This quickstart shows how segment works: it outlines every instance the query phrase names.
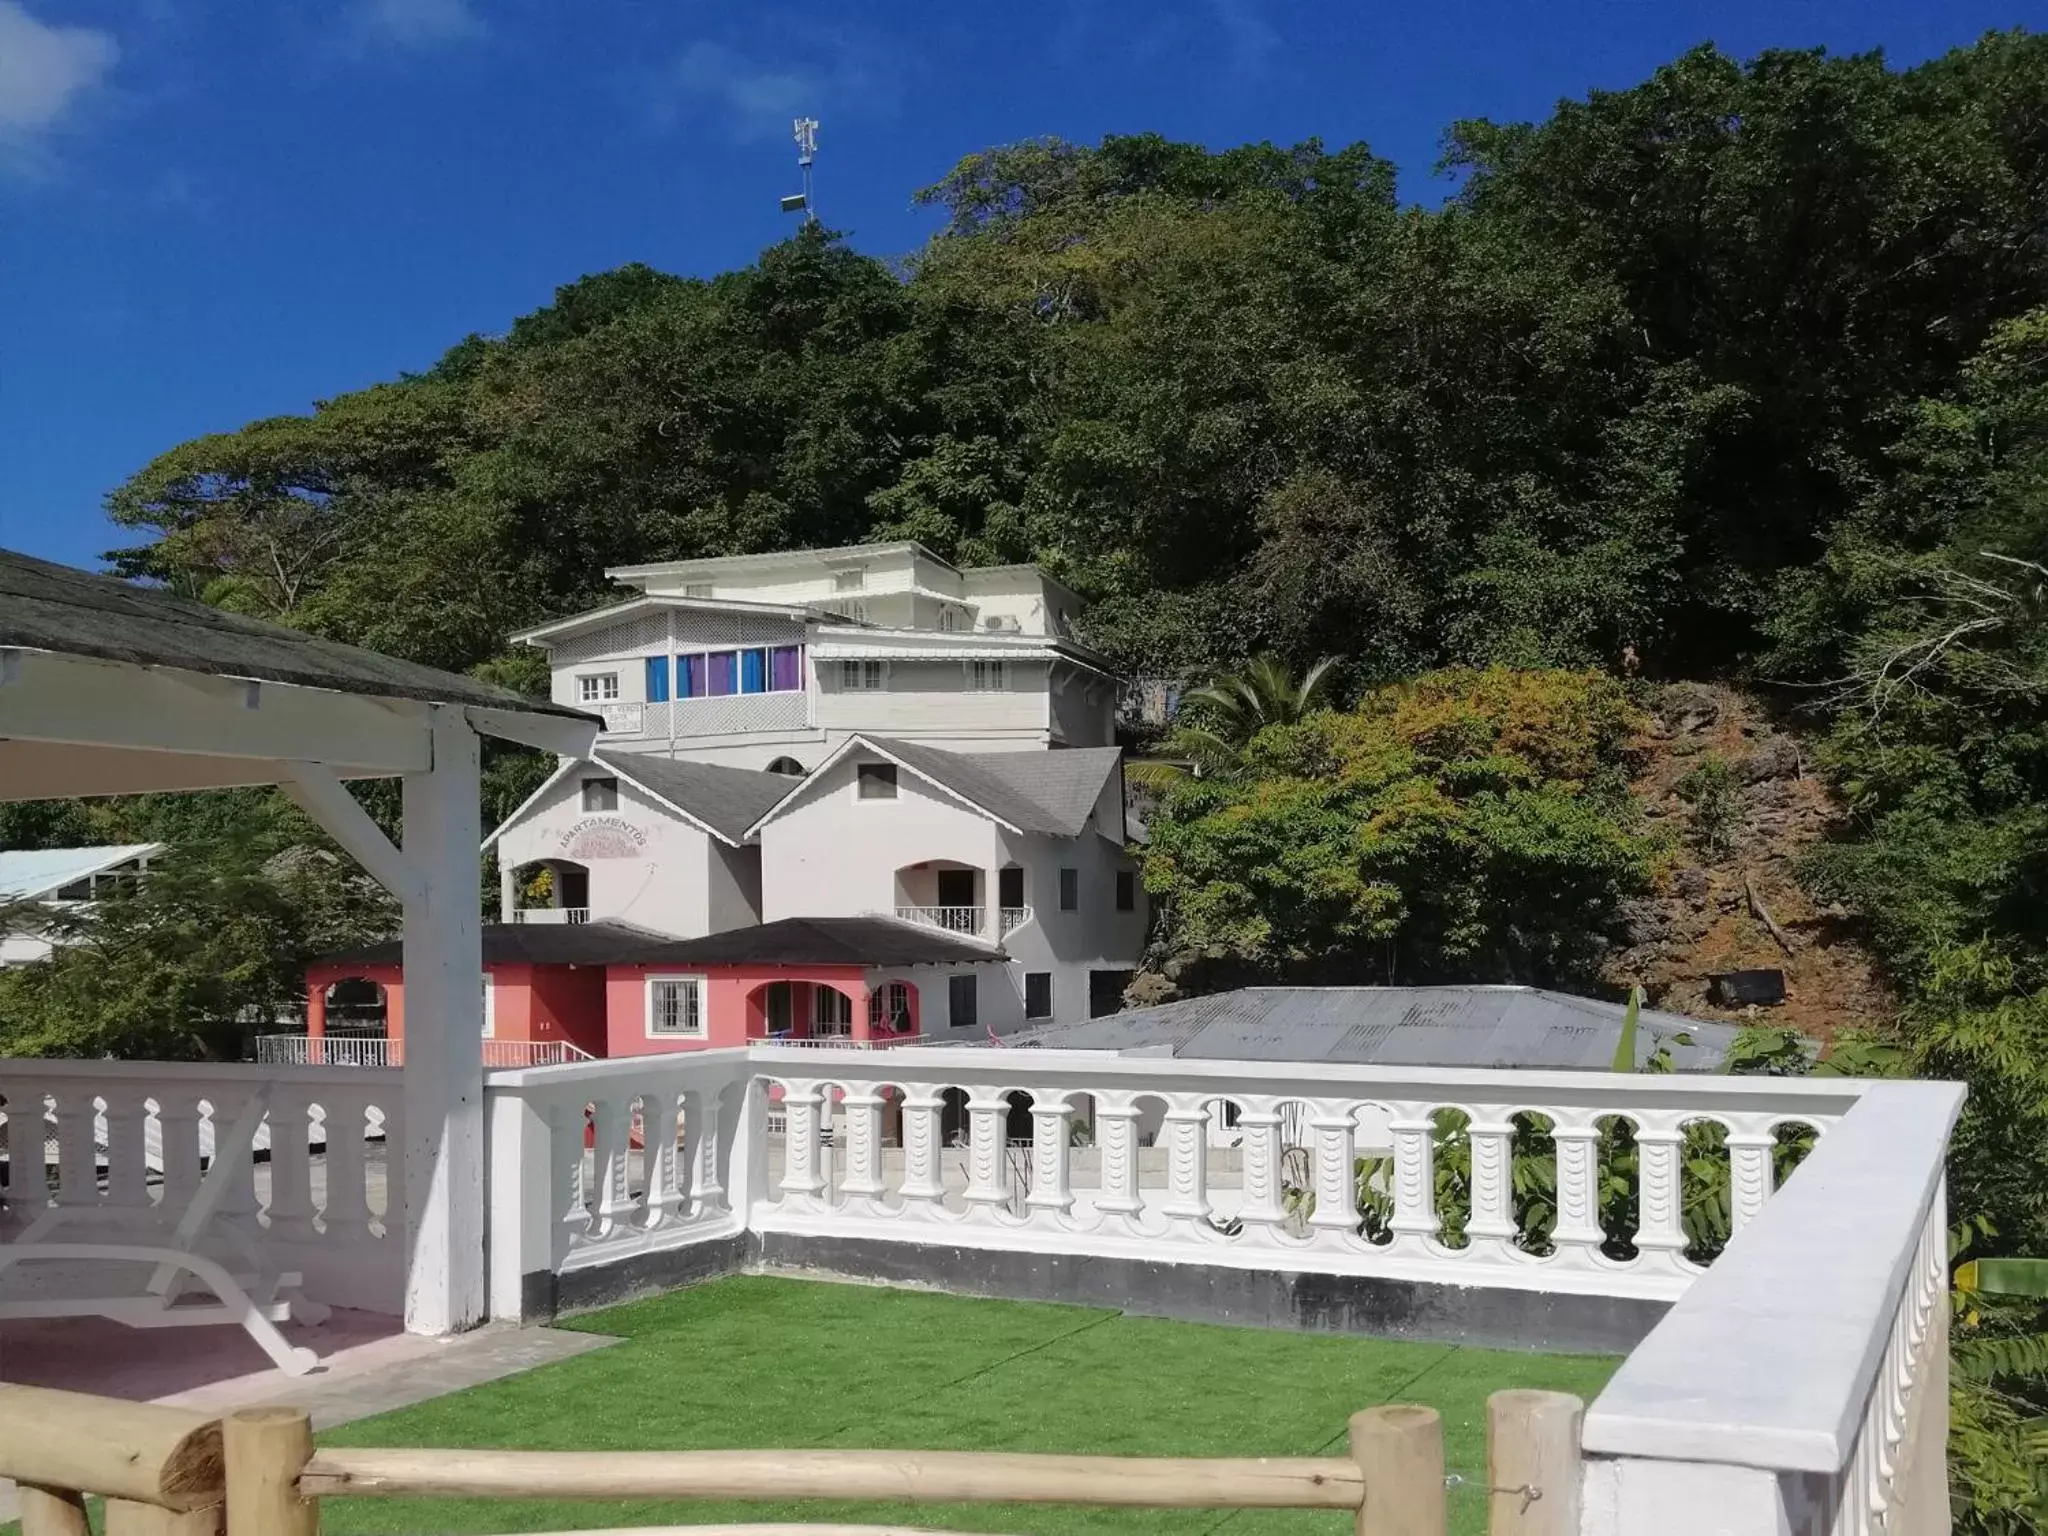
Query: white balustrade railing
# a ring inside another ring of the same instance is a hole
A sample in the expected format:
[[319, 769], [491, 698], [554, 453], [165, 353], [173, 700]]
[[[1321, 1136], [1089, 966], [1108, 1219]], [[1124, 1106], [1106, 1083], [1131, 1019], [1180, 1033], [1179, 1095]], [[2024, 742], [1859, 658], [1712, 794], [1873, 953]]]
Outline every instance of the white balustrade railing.
[[162, 1241], [184, 1214], [230, 1128], [258, 1098], [261, 1114], [251, 1150], [233, 1165], [231, 1191], [215, 1216], [214, 1231], [247, 1251], [261, 1250], [268, 1269], [302, 1273], [304, 1292], [318, 1300], [391, 1312], [402, 1308], [403, 1224], [392, 1218], [398, 1180], [386, 1178], [402, 1135], [400, 1074], [274, 1065], [0, 1059], [0, 1109], [8, 1174], [0, 1236], [11, 1240], [32, 1227], [51, 1241]]
[[512, 922], [517, 925], [586, 924], [591, 920], [590, 908], [586, 907], [515, 908], [511, 915]]
[[984, 914], [980, 908], [972, 906], [915, 906], [899, 905], [895, 910], [896, 916], [901, 920], [963, 934], [979, 934]]
[[1588, 1413], [1584, 1522], [1586, 1536], [1749, 1529], [1849, 1536], [1934, 1530], [1945, 1487], [1942, 1155], [1961, 1091], [1947, 1085], [1807, 1079], [1375, 1068], [951, 1048], [879, 1052], [766, 1044], [492, 1076], [487, 1089], [492, 1146], [492, 1309], [515, 1318], [534, 1271], [572, 1272], [740, 1231], [1510, 1288], [1674, 1303]]
[[1030, 922], [1033, 916], [1033, 910], [1029, 905], [1017, 907], [1004, 907], [999, 910], [999, 936], [1004, 936]]
[[536, 1274], [565, 1274], [744, 1230], [744, 1204], [729, 1192], [752, 1187], [751, 1148], [742, 1128], [761, 1124], [748, 1050], [742, 1048], [651, 1055], [492, 1075], [487, 1084], [486, 1103], [489, 1163], [490, 1303], [494, 1316], [521, 1317], [525, 1281]]
[[[378, 1036], [281, 1034], [260, 1036], [256, 1040], [256, 1060], [260, 1064], [387, 1068], [404, 1065], [403, 1040]], [[486, 1038], [482, 1043], [483, 1065], [488, 1070], [558, 1065], [594, 1059], [588, 1052], [570, 1042]]]
[[759, 1043], [805, 1049], [869, 1050], [921, 1043], [932, 1037], [911, 1033], [881, 1033], [862, 1041], [848, 1036], [818, 1036], [814, 1037], [780, 1036], [764, 1039]]

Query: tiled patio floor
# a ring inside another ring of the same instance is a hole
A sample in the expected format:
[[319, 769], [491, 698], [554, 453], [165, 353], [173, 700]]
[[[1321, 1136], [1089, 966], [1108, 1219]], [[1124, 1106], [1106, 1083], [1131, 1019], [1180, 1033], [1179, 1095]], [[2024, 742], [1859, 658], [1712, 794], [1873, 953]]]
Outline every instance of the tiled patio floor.
[[[240, 1328], [217, 1326], [140, 1330], [93, 1318], [0, 1322], [0, 1382], [57, 1388], [140, 1401], [155, 1401], [215, 1412], [275, 1403], [306, 1406], [321, 1429], [468, 1388], [617, 1342], [600, 1332], [488, 1327], [453, 1339], [435, 1340], [406, 1334], [395, 1316], [338, 1308], [320, 1327], [287, 1323], [282, 1330], [290, 1342], [319, 1351], [322, 1366], [310, 1375], [294, 1378], [277, 1370]], [[13, 1485], [0, 1478], [0, 1523], [14, 1515]]]

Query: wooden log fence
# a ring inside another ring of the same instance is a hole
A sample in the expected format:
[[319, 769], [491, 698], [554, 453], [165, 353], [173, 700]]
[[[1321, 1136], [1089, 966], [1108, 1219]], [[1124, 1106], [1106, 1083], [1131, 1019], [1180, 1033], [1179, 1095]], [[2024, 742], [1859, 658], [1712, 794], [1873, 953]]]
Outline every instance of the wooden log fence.
[[[315, 1450], [307, 1414], [290, 1408], [249, 1409], [218, 1419], [190, 1411], [35, 1388], [0, 1386], [0, 1473], [21, 1485], [21, 1536], [88, 1536], [87, 1496], [106, 1500], [105, 1536], [318, 1536], [321, 1500], [332, 1497], [467, 1496], [544, 1499], [807, 1500], [1076, 1505], [1173, 1509], [1299, 1508], [1351, 1512], [1356, 1536], [1444, 1536], [1448, 1521], [1441, 1420], [1434, 1408], [1389, 1404], [1351, 1417], [1345, 1458], [1160, 1458], [927, 1451], [760, 1450], [605, 1452], [391, 1448]], [[1487, 1499], [1489, 1536], [1577, 1536], [1581, 1401], [1562, 1394], [1507, 1390], [1489, 1399]], [[646, 1528], [617, 1536], [890, 1536], [904, 1527], [767, 1523]]]

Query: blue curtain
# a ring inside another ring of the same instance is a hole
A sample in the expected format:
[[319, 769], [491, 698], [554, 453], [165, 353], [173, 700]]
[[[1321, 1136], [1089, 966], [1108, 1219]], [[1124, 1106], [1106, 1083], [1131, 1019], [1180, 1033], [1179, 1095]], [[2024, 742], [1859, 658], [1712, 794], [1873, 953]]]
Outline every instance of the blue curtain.
[[670, 695], [670, 685], [668, 657], [649, 657], [645, 659], [646, 679], [646, 700], [651, 703], [668, 702]]
[[750, 649], [741, 652], [741, 692], [751, 694], [767, 692], [766, 651], [759, 649]]

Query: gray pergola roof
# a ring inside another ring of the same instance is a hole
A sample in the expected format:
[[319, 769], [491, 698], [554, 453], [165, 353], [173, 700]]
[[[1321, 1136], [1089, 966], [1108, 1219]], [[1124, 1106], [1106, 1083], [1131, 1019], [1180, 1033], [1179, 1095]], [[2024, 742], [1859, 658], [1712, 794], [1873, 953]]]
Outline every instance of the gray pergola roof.
[[0, 549], [0, 648], [24, 648], [228, 677], [246, 678], [381, 697], [475, 706], [586, 719], [581, 712], [472, 679], [324, 639], [147, 588]]
[[[1608, 1070], [1621, 1037], [1625, 1006], [1538, 989], [1507, 986], [1403, 988], [1252, 988], [1194, 998], [1075, 1023], [1047, 1026], [1007, 1036], [1003, 1046], [1166, 1054], [1181, 1058], [1469, 1068]], [[1646, 1009], [1639, 1016], [1636, 1054], [1639, 1067], [1663, 1043], [1679, 1071], [1715, 1070], [1740, 1031], [1734, 1027]]]

